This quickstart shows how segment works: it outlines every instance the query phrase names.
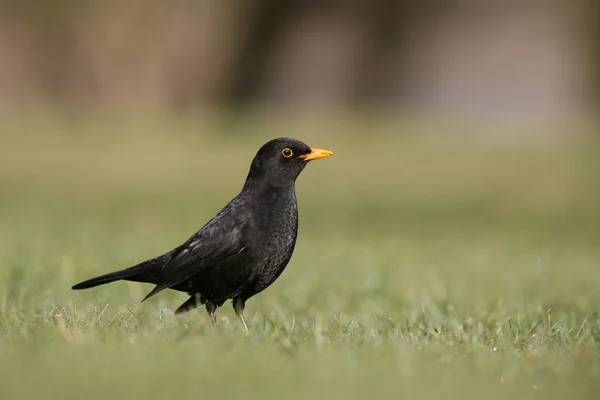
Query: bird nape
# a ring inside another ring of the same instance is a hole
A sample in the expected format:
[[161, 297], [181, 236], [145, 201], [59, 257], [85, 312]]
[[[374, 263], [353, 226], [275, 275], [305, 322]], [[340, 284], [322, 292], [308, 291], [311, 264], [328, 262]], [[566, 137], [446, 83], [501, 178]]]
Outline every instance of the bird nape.
[[156, 285], [143, 301], [167, 288], [188, 293], [191, 297], [176, 310], [177, 314], [205, 305], [212, 324], [216, 325], [215, 311], [228, 299], [232, 299], [234, 309], [246, 330], [248, 329], [243, 313], [246, 300], [270, 286], [284, 270], [292, 255], [297, 238], [298, 220], [295, 180], [309, 161], [334, 155], [332, 151], [318, 148], [311, 148], [301, 141], [289, 138], [278, 138], [268, 142], [259, 149], [252, 161], [249, 172], [241, 192], [199, 230], [184, 243], [169, 252], [131, 267], [87, 280], [71, 287], [76, 290], [89, 288], [120, 280], [151, 283]]

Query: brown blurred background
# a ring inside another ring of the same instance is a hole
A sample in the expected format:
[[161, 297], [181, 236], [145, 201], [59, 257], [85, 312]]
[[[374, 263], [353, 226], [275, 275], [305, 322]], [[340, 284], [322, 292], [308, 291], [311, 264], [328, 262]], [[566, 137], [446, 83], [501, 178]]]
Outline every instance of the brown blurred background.
[[21, 0], [3, 0], [0, 7], [0, 103], [12, 107], [27, 104], [84, 104], [120, 107], [129, 105], [156, 106], [169, 110], [202, 107], [253, 105], [326, 109], [362, 106], [424, 110], [428, 112], [509, 113], [535, 115], [577, 114], [597, 109], [600, 90], [600, 55], [599, 2], [594, 0], [348, 0], [332, 1], [218, 0]]

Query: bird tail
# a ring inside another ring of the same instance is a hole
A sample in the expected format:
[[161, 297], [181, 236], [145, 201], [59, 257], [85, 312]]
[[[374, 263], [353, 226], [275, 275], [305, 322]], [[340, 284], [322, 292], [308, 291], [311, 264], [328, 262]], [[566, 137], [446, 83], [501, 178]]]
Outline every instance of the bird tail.
[[102, 275], [79, 283], [72, 287], [73, 290], [78, 290], [90, 288], [101, 285], [120, 280], [124, 280], [137, 282], [154, 283], [159, 279], [162, 268], [170, 258], [172, 251], [154, 259], [148, 260], [134, 266], [121, 270]]
[[135, 277], [136, 273], [127, 269], [118, 271], [99, 276], [82, 282], [77, 284], [72, 287], [73, 290], [78, 290], [90, 288], [100, 285], [124, 279]]

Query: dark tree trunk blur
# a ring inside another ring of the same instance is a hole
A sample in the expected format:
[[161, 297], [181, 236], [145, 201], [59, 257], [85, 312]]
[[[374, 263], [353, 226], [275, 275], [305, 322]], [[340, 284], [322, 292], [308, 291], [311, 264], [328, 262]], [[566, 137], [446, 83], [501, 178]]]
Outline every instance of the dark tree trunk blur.
[[461, 0], [342, 0], [320, 1], [230, 0], [83, 0], [8, 0], [0, 3], [0, 101], [14, 103], [25, 98], [48, 104], [67, 101], [119, 105], [155, 103], [168, 108], [259, 102], [343, 106], [372, 102], [385, 104], [412, 103], [431, 108], [461, 105], [494, 109], [532, 107], [553, 111], [579, 108], [593, 97], [597, 108], [600, 103], [600, 2], [589, 0], [534, 0], [477, 2]]

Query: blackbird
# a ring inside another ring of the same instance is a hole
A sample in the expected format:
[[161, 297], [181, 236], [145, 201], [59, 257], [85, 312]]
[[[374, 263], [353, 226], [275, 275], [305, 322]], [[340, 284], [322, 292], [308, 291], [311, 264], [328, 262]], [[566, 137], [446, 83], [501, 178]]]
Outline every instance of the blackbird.
[[76, 290], [89, 288], [119, 280], [151, 283], [156, 285], [143, 301], [168, 288], [188, 293], [191, 297], [176, 310], [177, 314], [205, 305], [212, 324], [216, 325], [215, 311], [228, 299], [232, 299], [234, 309], [246, 330], [248, 329], [243, 313], [246, 300], [266, 289], [280, 276], [291, 258], [297, 238], [298, 220], [295, 180], [309, 161], [323, 158], [333, 155], [333, 151], [317, 148], [311, 148], [301, 141], [289, 138], [278, 138], [268, 142], [259, 149], [252, 161], [249, 172], [241, 192], [199, 230], [184, 243], [169, 252], [131, 267], [90, 279], [71, 287]]

